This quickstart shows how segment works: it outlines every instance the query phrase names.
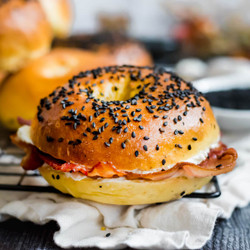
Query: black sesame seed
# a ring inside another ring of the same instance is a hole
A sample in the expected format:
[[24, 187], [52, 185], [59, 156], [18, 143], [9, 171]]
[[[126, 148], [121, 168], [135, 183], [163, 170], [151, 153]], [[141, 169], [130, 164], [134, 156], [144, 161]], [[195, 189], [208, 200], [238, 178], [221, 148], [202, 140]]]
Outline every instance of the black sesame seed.
[[179, 114], [178, 119], [180, 122], [182, 119], [182, 118]]
[[166, 131], [162, 128], [159, 128], [160, 133], [164, 133]]
[[50, 136], [47, 136], [47, 142], [53, 142], [54, 140], [54, 138]]
[[142, 131], [144, 128], [144, 127], [140, 125], [139, 126], [139, 127]]
[[156, 145], [156, 149], [158, 152], [159, 148], [159, 145]]
[[174, 118], [173, 120], [176, 125], [177, 122], [177, 118]]
[[150, 138], [148, 136], [144, 136], [143, 140], [144, 139], [145, 140], [149, 140]]
[[168, 116], [169, 115], [165, 115], [164, 114], [163, 119], [166, 119]]
[[133, 130], [132, 135], [132, 137], [135, 138], [136, 136], [135, 132]]
[[59, 180], [60, 178], [60, 176], [58, 175], [56, 175], [56, 179]]
[[159, 118], [159, 116], [157, 115], [152, 116], [155, 118]]
[[54, 173], [53, 175], [52, 173], [52, 178], [55, 179]]
[[220, 164], [215, 167], [218, 168], [219, 168], [223, 165], [221, 164]]
[[201, 109], [204, 111], [206, 111], [206, 108], [204, 107]]
[[144, 145], [143, 148], [146, 152], [148, 150], [147, 145]]
[[108, 142], [104, 142], [104, 145], [108, 147], [110, 147], [110, 144]]
[[139, 153], [138, 151], [135, 151], [135, 156], [138, 157]]
[[108, 233], [104, 236], [107, 237], [108, 237], [112, 234], [110, 233]]
[[175, 130], [174, 133], [176, 136], [178, 134], [178, 130]]
[[193, 141], [197, 141], [198, 139], [195, 137], [192, 138]]
[[185, 193], [185, 191], [184, 191], [180, 193], [180, 196], [183, 196]]
[[121, 142], [121, 146], [124, 150], [126, 146], [124, 142], [122, 144]]
[[188, 150], [191, 150], [192, 149], [191, 145], [188, 145]]
[[167, 126], [168, 124], [168, 122], [164, 122], [163, 125], [163, 126]]
[[203, 123], [204, 123], [203, 119], [201, 118], [200, 117], [200, 122]]
[[63, 142], [64, 138], [60, 137], [58, 140], [58, 142]]
[[166, 164], [166, 160], [164, 158], [162, 161], [162, 165], [165, 165]]
[[127, 133], [128, 132], [128, 128], [127, 126], [124, 130], [124, 133]]
[[110, 145], [113, 141], [113, 138], [111, 137], [109, 140]]

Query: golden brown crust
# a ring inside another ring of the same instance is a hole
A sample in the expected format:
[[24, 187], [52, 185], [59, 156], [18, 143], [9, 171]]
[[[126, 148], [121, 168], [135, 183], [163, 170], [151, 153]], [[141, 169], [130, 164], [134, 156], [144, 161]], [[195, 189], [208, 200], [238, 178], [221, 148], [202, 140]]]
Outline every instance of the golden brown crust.
[[52, 39], [52, 34], [51, 27], [47, 20], [42, 8], [37, 1], [10, 0], [0, 6], [0, 70], [11, 71], [15, 71], [22, 67], [28, 60], [38, 57], [46, 53], [50, 47]]
[[[80, 71], [95, 68], [99, 66], [107, 66], [119, 63], [118, 62], [117, 55], [111, 55], [110, 53], [86, 51], [84, 50], [69, 48], [56, 48], [44, 56], [34, 60], [18, 72], [7, 79], [3, 85], [0, 92], [0, 120], [4, 126], [12, 130], [17, 129], [20, 125], [17, 121], [17, 117], [21, 117], [24, 119], [28, 120], [33, 118], [35, 114], [37, 105], [42, 97], [46, 96], [58, 86], [63, 85], [74, 75], [79, 73]], [[128, 62], [128, 58], [123, 58], [124, 62]]]
[[[81, 164], [92, 167], [100, 162], [111, 162], [118, 170], [138, 170], [147, 171], [184, 161], [209, 148], [212, 144], [217, 142], [219, 137], [219, 129], [209, 104], [201, 94], [189, 84], [186, 83], [173, 74], [162, 71], [155, 73], [153, 69], [148, 68], [123, 66], [125, 67], [108, 67], [82, 73], [63, 88], [57, 90], [49, 97], [41, 100], [37, 116], [32, 123], [31, 137], [36, 147], [58, 159]], [[119, 101], [115, 103], [106, 102], [113, 100], [129, 100], [123, 103]], [[106, 99], [102, 102], [92, 99], [92, 91], [95, 98]], [[138, 97], [136, 101], [134, 95]], [[103, 98], [100, 93], [104, 94]], [[133, 131], [136, 136], [132, 135]]]
[[71, 1], [69, 0], [39, 0], [46, 14], [47, 18], [51, 25], [55, 36], [60, 37], [65, 37], [69, 34], [72, 24], [72, 18], [73, 20]]

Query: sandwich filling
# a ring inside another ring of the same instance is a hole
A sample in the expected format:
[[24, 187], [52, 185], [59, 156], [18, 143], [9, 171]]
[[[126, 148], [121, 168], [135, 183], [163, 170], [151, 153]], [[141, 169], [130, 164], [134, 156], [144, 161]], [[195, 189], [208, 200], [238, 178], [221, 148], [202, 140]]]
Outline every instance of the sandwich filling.
[[182, 162], [181, 162], [161, 168], [150, 171], [132, 170], [133, 171], [120, 170], [110, 162], [99, 162], [94, 166], [87, 166], [71, 162], [67, 162], [53, 157], [40, 151], [33, 143], [30, 137], [30, 126], [23, 126], [18, 131], [16, 136], [12, 136], [12, 141], [26, 151], [26, 155], [23, 159], [22, 164], [23, 168], [27, 170], [33, 170], [48, 164], [53, 169], [67, 173], [78, 173], [84, 176], [95, 178], [111, 178], [124, 177], [127, 179], [131, 179], [160, 180], [173, 177], [181, 176], [185, 176], [189, 178], [196, 177], [206, 177], [213, 176], [229, 172], [234, 168], [237, 157], [236, 151], [232, 148], [228, 148], [223, 143], [218, 142], [210, 146], [207, 150], [199, 152], [198, 154], [191, 158]]

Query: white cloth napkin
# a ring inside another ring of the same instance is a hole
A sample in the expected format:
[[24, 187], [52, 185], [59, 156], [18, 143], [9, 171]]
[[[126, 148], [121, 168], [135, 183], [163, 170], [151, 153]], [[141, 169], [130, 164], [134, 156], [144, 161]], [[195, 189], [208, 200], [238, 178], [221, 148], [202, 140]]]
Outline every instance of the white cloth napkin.
[[28, 220], [39, 224], [43, 224], [51, 220], [56, 220], [61, 229], [54, 234], [54, 240], [56, 244], [62, 247], [97, 247], [107, 249], [129, 247], [145, 249], [172, 249], [187, 248], [194, 249], [203, 247], [211, 236], [217, 218], [229, 218], [236, 207], [242, 207], [247, 205], [250, 200], [250, 135], [241, 134], [243, 135], [225, 135], [223, 140], [237, 149], [239, 156], [237, 167], [233, 172], [218, 177], [222, 193], [221, 197], [214, 199], [185, 199], [157, 205], [143, 206], [120, 206], [99, 204], [94, 202], [86, 201], [55, 194], [15, 192], [0, 192], [0, 220], [4, 220], [10, 216], [12, 216], [24, 221]]

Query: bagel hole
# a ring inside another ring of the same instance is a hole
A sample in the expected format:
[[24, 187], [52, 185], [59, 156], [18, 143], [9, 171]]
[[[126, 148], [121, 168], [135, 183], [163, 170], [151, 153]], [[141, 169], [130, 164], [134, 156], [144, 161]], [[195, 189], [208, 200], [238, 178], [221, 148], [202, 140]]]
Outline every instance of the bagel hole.
[[117, 81], [107, 81], [100, 86], [96, 87], [93, 93], [94, 96], [99, 99], [105, 101], [126, 101], [132, 98], [142, 90], [143, 85], [141, 82], [137, 81], [131, 81], [129, 78], [125, 79], [124, 78]]

